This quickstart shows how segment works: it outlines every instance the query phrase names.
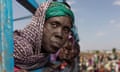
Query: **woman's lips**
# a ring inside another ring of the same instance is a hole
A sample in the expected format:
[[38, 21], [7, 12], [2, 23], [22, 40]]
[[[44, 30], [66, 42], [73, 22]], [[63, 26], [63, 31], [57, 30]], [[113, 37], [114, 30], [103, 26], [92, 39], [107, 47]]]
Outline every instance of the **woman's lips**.
[[52, 42], [52, 45], [57, 48], [60, 48], [61, 47], [61, 43], [59, 42]]
[[54, 52], [56, 52], [61, 48], [61, 44], [57, 42], [53, 41], [55, 42], [51, 42], [51, 46]]

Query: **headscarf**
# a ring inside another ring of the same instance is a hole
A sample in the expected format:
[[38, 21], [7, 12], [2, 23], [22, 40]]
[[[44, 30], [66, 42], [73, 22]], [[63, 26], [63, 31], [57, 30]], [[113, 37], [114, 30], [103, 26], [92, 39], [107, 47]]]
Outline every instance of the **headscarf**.
[[52, 17], [59, 16], [70, 16], [72, 19], [73, 24], [74, 22], [74, 14], [73, 13], [68, 6], [60, 2], [52, 2], [48, 8], [46, 12], [46, 17], [44, 18], [48, 19]]
[[[35, 13], [35, 14], [32, 18], [32, 22], [25, 28], [22, 30], [18, 30], [14, 32], [14, 54], [15, 66], [16, 66], [23, 69], [30, 70], [42, 67], [47, 63], [49, 59], [49, 55], [45, 54], [46, 53], [41, 53], [41, 45], [42, 37], [43, 33], [44, 23], [46, 19], [46, 11], [51, 3], [52, 2], [47, 2], [40, 5], [40, 6]], [[55, 16], [51, 16], [49, 17], [53, 17]]]
[[29, 70], [41, 67], [42, 65], [43, 67], [46, 62], [47, 64], [48, 56], [46, 58], [45, 54], [41, 53], [40, 54], [41, 44], [43, 30], [43, 26], [45, 21], [45, 12], [48, 7], [50, 3], [51, 2], [45, 2], [47, 3], [43, 3], [37, 10], [35, 14], [32, 18], [32, 22], [25, 28], [23, 30], [15, 31], [14, 36], [14, 54], [15, 66], [19, 67], [23, 69]]

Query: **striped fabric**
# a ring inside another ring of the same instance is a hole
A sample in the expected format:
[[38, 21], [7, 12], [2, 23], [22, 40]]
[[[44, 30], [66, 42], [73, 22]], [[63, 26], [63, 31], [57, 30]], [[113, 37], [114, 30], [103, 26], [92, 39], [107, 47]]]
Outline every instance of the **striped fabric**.
[[45, 14], [46, 10], [48, 7], [50, 3], [51, 2], [45, 2], [47, 3], [43, 3], [37, 10], [35, 14], [32, 18], [32, 22], [25, 28], [22, 30], [18, 30], [14, 32], [14, 52], [15, 66], [16, 66], [23, 69], [29, 70], [38, 68], [44, 66], [47, 61], [49, 57], [47, 56], [45, 55], [47, 54], [41, 53], [41, 41], [43, 33], [43, 28], [45, 20]]

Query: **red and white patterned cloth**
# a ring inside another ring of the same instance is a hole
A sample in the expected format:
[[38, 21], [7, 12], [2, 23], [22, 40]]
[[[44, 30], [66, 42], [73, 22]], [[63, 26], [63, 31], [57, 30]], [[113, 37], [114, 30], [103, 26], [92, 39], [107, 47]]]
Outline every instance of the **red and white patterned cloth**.
[[20, 68], [29, 70], [30, 69], [34, 69], [39, 67], [44, 66], [44, 65], [47, 61], [49, 57], [42, 53], [41, 52], [41, 41], [43, 33], [43, 29], [45, 20], [45, 14], [46, 10], [48, 7], [50, 3], [51, 2], [45, 2], [47, 3], [43, 3], [37, 10], [35, 14], [32, 18], [32, 22], [25, 28], [22, 30], [18, 30], [14, 32], [14, 54], [15, 66], [19, 67]]

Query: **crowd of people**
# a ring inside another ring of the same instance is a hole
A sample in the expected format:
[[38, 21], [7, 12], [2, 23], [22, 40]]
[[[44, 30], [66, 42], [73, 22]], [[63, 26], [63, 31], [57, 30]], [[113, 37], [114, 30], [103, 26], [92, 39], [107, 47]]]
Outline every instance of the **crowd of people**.
[[86, 56], [82, 55], [80, 59], [80, 72], [120, 72], [120, 58], [118, 54], [116, 53], [112, 53], [106, 54], [108, 53], [103, 53], [99, 54], [95, 53], [93, 54], [88, 54], [90, 55], [87, 54]]

